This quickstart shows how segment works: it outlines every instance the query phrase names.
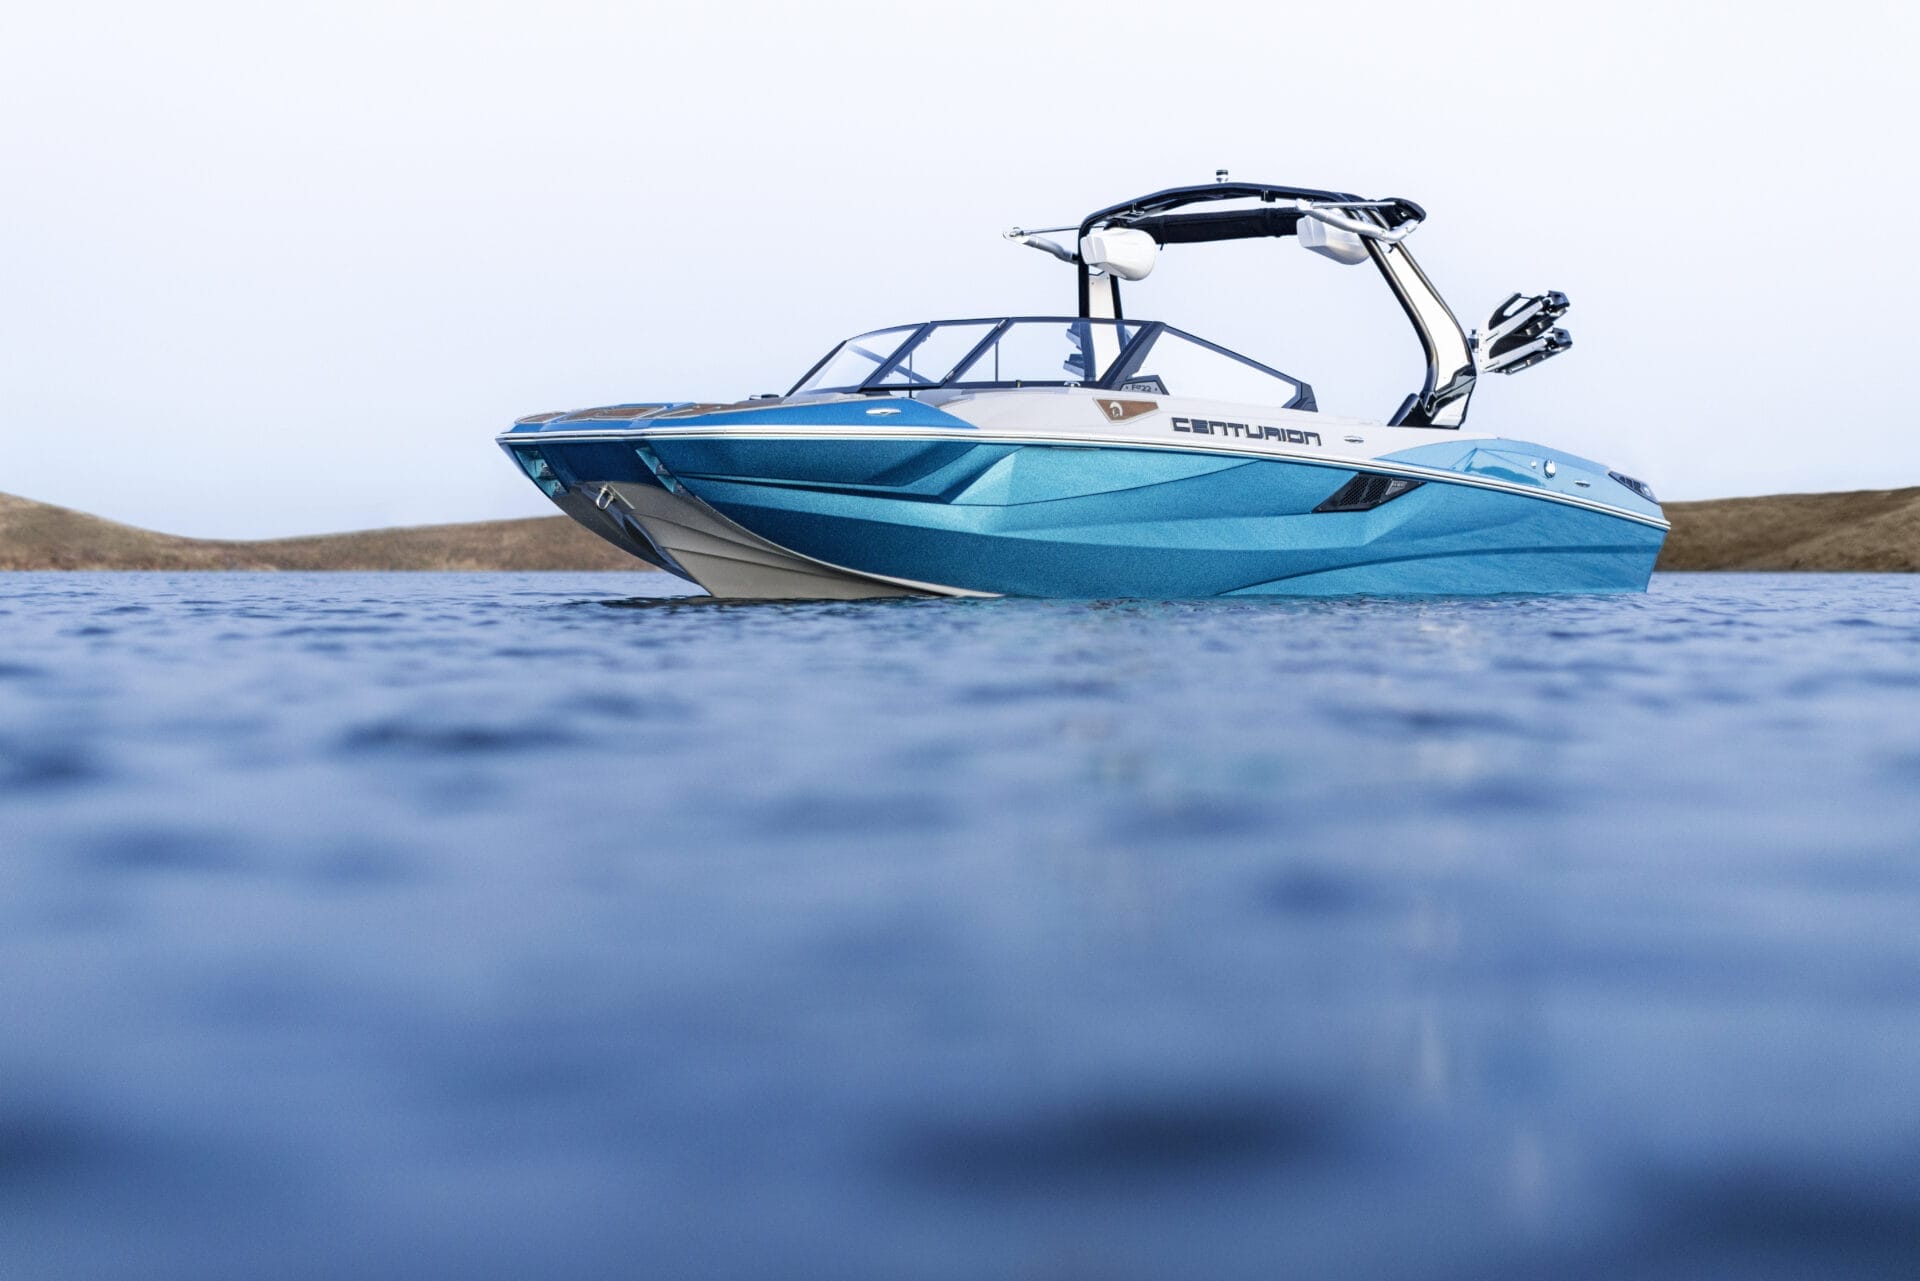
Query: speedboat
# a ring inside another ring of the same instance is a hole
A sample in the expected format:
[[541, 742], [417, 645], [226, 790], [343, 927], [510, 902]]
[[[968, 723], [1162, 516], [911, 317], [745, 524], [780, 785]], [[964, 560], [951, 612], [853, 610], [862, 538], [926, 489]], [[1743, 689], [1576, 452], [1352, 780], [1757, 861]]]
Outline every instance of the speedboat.
[[[526, 416], [497, 442], [568, 516], [645, 562], [727, 598], [845, 599], [902, 595], [1160, 599], [1279, 595], [1474, 595], [1644, 591], [1669, 525], [1648, 486], [1605, 465], [1539, 444], [1473, 433], [1462, 426], [1479, 378], [1528, 369], [1569, 349], [1563, 294], [1513, 295], [1469, 336], [1409, 253], [1406, 239], [1427, 215], [1414, 201], [1226, 180], [1164, 190], [1092, 212], [1076, 225], [1004, 233], [1075, 268], [1078, 314], [925, 321], [866, 332], [836, 345], [786, 393], [725, 403], [636, 403]], [[1426, 353], [1425, 383], [1383, 421], [1321, 414], [1309, 382], [1172, 325], [1125, 314], [1120, 285], [1145, 278], [1168, 245], [1292, 236], [1307, 250], [1348, 266], [1372, 266], [1400, 302]]]

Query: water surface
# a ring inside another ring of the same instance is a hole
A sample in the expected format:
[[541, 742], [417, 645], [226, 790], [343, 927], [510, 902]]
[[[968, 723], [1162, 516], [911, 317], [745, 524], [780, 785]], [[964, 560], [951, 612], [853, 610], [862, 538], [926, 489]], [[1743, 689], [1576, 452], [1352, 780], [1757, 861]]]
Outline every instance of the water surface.
[[662, 575], [9, 575], [0, 591], [0, 1276], [30, 1278], [790, 1277], [794, 1278], [1763, 1277], [1912, 1275], [1920, 1225], [1920, 586], [1898, 577], [1659, 576], [1648, 596], [1539, 601], [1087, 603], [994, 600], [752, 605], [669, 599]]

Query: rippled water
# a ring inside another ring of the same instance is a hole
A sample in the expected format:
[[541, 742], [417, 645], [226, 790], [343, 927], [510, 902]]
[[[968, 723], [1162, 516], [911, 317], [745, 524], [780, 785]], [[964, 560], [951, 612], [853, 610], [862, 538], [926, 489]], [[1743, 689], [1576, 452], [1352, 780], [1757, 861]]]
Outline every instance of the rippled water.
[[1764, 1277], [1913, 1275], [1920, 1228], [1920, 583], [1897, 577], [1660, 576], [1648, 596], [1543, 601], [1138, 604], [993, 601], [751, 605], [657, 599], [673, 582], [654, 575], [12, 575], [0, 580], [0, 1276], [27, 1278], [791, 1277], [795, 1278]]

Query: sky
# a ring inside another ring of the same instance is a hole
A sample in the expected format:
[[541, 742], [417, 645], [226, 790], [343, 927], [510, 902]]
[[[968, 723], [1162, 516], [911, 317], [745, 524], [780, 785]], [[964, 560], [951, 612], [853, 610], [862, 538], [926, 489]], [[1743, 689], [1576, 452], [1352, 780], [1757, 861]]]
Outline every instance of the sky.
[[[0, 490], [185, 535], [241, 538], [550, 513], [491, 438], [521, 414], [627, 400], [726, 399], [784, 389], [841, 337], [905, 320], [1074, 310], [1071, 269], [999, 238], [1008, 225], [1055, 226], [1134, 195], [1213, 176], [1409, 197], [1430, 212], [1409, 246], [1468, 326], [1515, 290], [1567, 292], [1573, 352], [1477, 391], [1470, 425], [1583, 453], [1649, 481], [1664, 499], [1920, 485], [1912, 389], [1917, 270], [1898, 219], [1916, 202], [1916, 6], [1874, 3], [1360, 4], [583, 4], [187, 3], [7, 5], [0, 12]], [[1328, 411], [1382, 417], [1420, 380], [1417, 346], [1377, 277], [1269, 243], [1173, 247], [1127, 309], [1213, 338], [1314, 382]]]

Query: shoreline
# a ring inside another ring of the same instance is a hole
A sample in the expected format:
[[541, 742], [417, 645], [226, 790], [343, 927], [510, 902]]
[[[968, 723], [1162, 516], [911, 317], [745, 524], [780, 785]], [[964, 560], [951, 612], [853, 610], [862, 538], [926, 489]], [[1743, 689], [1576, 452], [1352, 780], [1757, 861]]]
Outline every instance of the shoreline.
[[[264, 540], [207, 540], [154, 532], [50, 504], [0, 493], [0, 571], [588, 572], [603, 571], [653, 572], [642, 563], [562, 515], [441, 525], [414, 526]], [[1673, 526], [1656, 568], [1661, 571], [1844, 572], [1920, 572], [1920, 487], [1902, 489], [1780, 495], [1670, 503], [1664, 509]]]

